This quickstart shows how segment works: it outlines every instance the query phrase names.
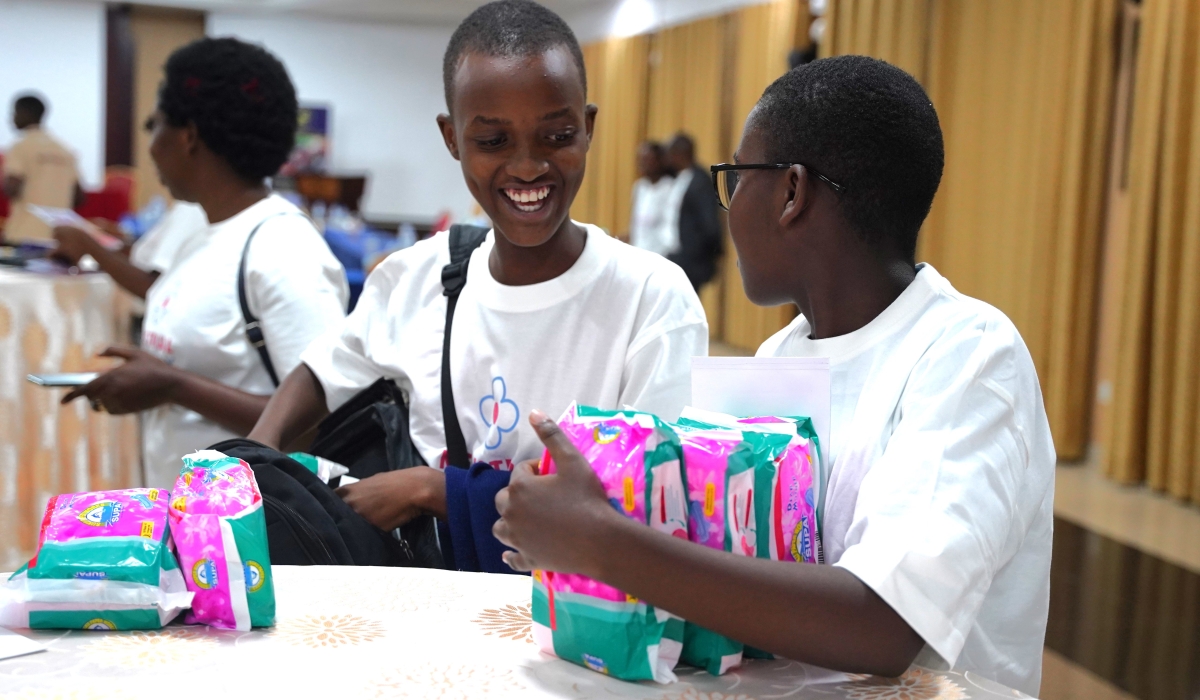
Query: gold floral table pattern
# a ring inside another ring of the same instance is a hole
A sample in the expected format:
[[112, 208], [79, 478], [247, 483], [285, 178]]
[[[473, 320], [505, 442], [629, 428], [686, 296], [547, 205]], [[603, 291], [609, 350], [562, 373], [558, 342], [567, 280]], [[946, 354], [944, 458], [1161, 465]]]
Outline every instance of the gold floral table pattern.
[[63, 408], [57, 404], [66, 390], [42, 388], [25, 381], [28, 373], [93, 371], [106, 366], [94, 356], [111, 344], [127, 342], [130, 300], [105, 274], [47, 275], [0, 269], [0, 569], [16, 568], [32, 555], [47, 498], [58, 493], [131, 487], [140, 484], [140, 451], [136, 419], [92, 412], [84, 400]]
[[115, 697], [139, 699], [248, 697], [253, 698], [427, 698], [433, 700], [488, 698], [593, 698], [675, 700], [973, 700], [1027, 697], [967, 673], [937, 672], [915, 668], [897, 680], [836, 674], [790, 661], [752, 662], [718, 679], [694, 668], [678, 668], [679, 682], [667, 686], [621, 682], [539, 653], [529, 633], [530, 582], [527, 577], [459, 573], [429, 570], [332, 567], [274, 567], [278, 621], [274, 628], [241, 633], [177, 625], [153, 632], [20, 631], [48, 645], [48, 652], [0, 661], [0, 700]]

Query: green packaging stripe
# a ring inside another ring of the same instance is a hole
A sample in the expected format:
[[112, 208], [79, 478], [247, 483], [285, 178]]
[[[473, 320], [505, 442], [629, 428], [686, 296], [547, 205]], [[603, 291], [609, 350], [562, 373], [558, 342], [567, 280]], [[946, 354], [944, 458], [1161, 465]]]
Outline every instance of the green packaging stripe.
[[266, 627], [273, 626], [275, 621], [275, 601], [264, 510], [260, 506], [237, 518], [232, 518], [228, 520], [237, 548], [245, 570], [247, 599], [251, 625], [255, 627]]
[[556, 596], [554, 611], [555, 625], [551, 628], [548, 601], [544, 587], [535, 585], [533, 593], [533, 620], [551, 629], [554, 652], [559, 657], [613, 677], [625, 680], [651, 680], [655, 677], [650, 664], [649, 647], [661, 643], [669, 621], [659, 621], [652, 607], [644, 605], [631, 605], [624, 612], [563, 599], [562, 595]]
[[31, 629], [64, 629], [109, 631], [122, 630], [156, 630], [162, 627], [157, 609], [149, 609], [88, 611], [90, 610], [64, 611], [29, 611], [29, 624]]
[[142, 538], [118, 537], [98, 537], [64, 542], [44, 542], [37, 556], [37, 566], [28, 569], [28, 578], [33, 579], [93, 579], [131, 582], [157, 586], [159, 582], [159, 573], [166, 548], [162, 543]]
[[719, 676], [727, 669], [722, 669], [722, 662], [725, 658], [742, 655], [744, 645], [729, 638], [692, 623], [686, 623], [681, 661], [690, 665], [705, 669], [710, 675]]

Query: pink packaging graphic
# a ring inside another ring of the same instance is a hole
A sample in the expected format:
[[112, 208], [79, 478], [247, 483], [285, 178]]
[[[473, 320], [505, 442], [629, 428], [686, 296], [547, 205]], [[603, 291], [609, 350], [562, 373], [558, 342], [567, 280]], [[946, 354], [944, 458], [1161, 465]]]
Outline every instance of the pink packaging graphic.
[[195, 595], [191, 610], [184, 619], [188, 624], [205, 624], [219, 628], [245, 630], [253, 626], [270, 626], [274, 620], [274, 598], [262, 501], [252, 470], [245, 462], [214, 451], [203, 451], [186, 456], [170, 502], [171, 525], [185, 581]]

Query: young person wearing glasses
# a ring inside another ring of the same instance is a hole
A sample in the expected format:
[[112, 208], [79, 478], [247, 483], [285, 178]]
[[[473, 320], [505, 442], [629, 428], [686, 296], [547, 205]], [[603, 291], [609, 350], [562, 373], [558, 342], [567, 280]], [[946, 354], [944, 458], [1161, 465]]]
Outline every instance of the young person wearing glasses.
[[959, 293], [931, 265], [914, 263], [917, 234], [933, 200], [943, 169], [943, 141], [935, 110], [919, 84], [903, 71], [872, 58], [849, 56], [818, 61], [793, 70], [769, 87], [747, 121], [734, 164], [712, 168], [721, 202], [726, 207], [746, 293], [758, 305], [795, 303], [802, 315], [761, 346], [759, 356], [824, 356], [832, 363], [832, 469], [821, 532], [827, 566], [775, 562], [723, 553], [652, 531], [614, 513], [592, 471], [554, 423], [538, 412], [530, 420], [558, 464], [558, 475], [538, 477], [532, 463], [521, 464], [498, 497], [497, 537], [517, 550], [506, 555], [512, 568], [584, 573], [722, 634], [786, 657], [843, 671], [898, 675], [912, 663], [965, 669], [1028, 693], [1038, 693], [1048, 605], [1055, 455], [1034, 364], [1016, 328], [1000, 311]]

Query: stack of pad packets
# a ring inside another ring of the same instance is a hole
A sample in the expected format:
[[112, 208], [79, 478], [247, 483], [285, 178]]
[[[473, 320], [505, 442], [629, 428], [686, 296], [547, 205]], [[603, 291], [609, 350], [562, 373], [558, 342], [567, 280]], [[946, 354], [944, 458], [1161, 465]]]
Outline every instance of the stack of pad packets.
[[45, 512], [35, 557], [0, 586], [0, 626], [46, 629], [139, 630], [162, 628], [186, 609], [185, 623], [240, 630], [273, 625], [275, 606], [262, 497], [249, 465], [216, 451], [203, 451], [186, 456], [174, 490], [134, 489], [58, 495], [50, 499]]
[[[821, 560], [817, 502], [821, 476], [819, 442], [810, 419], [791, 417], [742, 418], [688, 409], [677, 424], [669, 425], [652, 415], [630, 410], [613, 412], [572, 405], [558, 424], [597, 473], [615, 510], [666, 534], [739, 555], [786, 561], [815, 563]], [[627, 680], [675, 681], [673, 669], [680, 660], [717, 676], [739, 665], [744, 657], [769, 659], [770, 655], [686, 621], [595, 580], [576, 574], [534, 571], [532, 608], [534, 637], [543, 651], [611, 676]], [[556, 468], [548, 451], [541, 461], [541, 474], [553, 474]]]

